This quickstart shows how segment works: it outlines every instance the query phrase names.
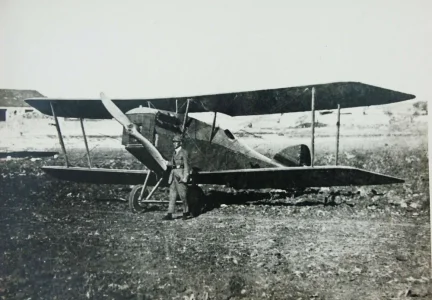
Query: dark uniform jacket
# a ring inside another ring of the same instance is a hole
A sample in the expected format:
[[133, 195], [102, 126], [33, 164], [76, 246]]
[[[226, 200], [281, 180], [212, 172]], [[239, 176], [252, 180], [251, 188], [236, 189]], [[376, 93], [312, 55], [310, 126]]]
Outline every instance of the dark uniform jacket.
[[186, 182], [188, 181], [189, 173], [189, 159], [187, 150], [183, 148], [181, 148], [176, 155], [175, 151], [174, 154], [171, 160], [172, 170], [169, 177], [168, 182], [170, 184], [172, 183], [174, 176], [175, 176], [178, 181], [182, 181]]

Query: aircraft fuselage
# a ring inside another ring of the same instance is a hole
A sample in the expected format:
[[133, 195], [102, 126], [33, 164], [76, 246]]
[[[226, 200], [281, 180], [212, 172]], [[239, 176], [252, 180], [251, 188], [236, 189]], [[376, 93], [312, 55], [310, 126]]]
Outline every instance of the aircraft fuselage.
[[[257, 168], [280, 167], [284, 165], [257, 152], [241, 142], [227, 129], [222, 129], [203, 122], [189, 116], [185, 125], [185, 133], [182, 147], [188, 150], [191, 168], [195, 171], [205, 171], [228, 170]], [[184, 120], [184, 115], [179, 115], [172, 113], [144, 107], [141, 107], [127, 112], [128, 118], [137, 125], [140, 132], [146, 138], [154, 145], [166, 160], [170, 160], [174, 150], [172, 139], [177, 134], [181, 134]], [[145, 165], [147, 156], [141, 144], [124, 131], [123, 136], [122, 143], [130, 153], [131, 153]]]

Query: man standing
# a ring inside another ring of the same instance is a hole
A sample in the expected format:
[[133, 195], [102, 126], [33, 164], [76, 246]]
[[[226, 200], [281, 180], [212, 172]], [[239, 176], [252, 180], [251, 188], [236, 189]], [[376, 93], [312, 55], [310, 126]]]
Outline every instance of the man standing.
[[188, 153], [182, 146], [182, 136], [177, 135], [173, 138], [174, 150], [175, 148], [171, 162], [172, 169], [168, 181], [169, 186], [170, 184], [169, 199], [169, 204], [168, 211], [167, 215], [162, 220], [172, 220], [172, 215], [175, 209], [175, 203], [178, 196], [179, 196], [183, 202], [183, 220], [187, 219], [189, 213], [189, 209], [187, 201], [187, 184], [189, 177], [189, 162]]

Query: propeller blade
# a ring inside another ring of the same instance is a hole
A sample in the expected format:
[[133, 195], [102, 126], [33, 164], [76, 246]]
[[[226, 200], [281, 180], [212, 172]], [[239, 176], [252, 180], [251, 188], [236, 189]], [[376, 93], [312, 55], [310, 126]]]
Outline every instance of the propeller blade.
[[110, 98], [108, 98], [103, 92], [101, 93], [100, 94], [101, 100], [104, 106], [107, 110], [113, 117], [115, 119], [127, 129], [127, 128], [133, 124], [125, 114], [114, 104]]
[[136, 127], [122, 111], [115, 105], [111, 99], [107, 97], [104, 93], [100, 93], [101, 99], [104, 106], [107, 110], [118, 122], [124, 126], [128, 133], [137, 139], [143, 146], [145, 148], [156, 164], [161, 170], [159, 171], [167, 171], [167, 166], [166, 162], [163, 158], [160, 153], [155, 146], [138, 131]]

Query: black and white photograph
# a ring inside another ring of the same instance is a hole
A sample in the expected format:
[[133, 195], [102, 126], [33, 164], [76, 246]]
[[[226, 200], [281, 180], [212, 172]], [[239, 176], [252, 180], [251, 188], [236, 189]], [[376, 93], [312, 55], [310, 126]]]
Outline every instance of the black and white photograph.
[[426, 0], [304, 1], [221, 0], [217, 1], [0, 0], [0, 299], [122, 299], [139, 300], [162, 299], [196, 300], [275, 299], [317, 300], [340, 299], [432, 299], [430, 178], [429, 173], [428, 103], [432, 97], [432, 39], [431, 2]]

